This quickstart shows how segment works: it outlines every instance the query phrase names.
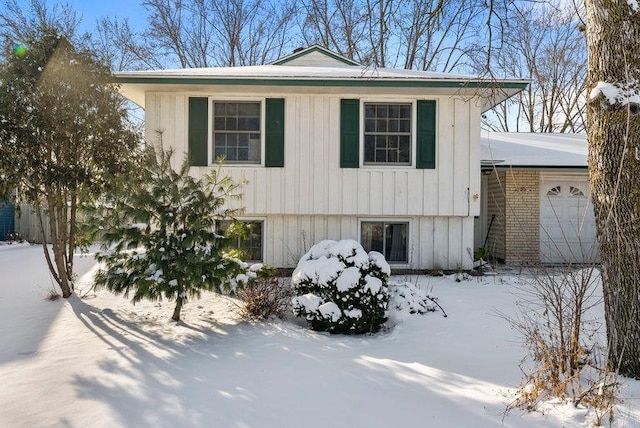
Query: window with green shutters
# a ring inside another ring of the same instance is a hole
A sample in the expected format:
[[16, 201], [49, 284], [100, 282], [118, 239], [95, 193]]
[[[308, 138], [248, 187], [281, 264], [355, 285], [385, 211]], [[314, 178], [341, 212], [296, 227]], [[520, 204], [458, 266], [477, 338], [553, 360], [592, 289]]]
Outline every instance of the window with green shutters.
[[[412, 102], [382, 102], [373, 100], [362, 102], [358, 99], [342, 99], [340, 105], [340, 168], [357, 168], [361, 165], [360, 152], [363, 156], [362, 165], [383, 165], [414, 166], [419, 169], [436, 169], [436, 117], [437, 105], [435, 100], [419, 100], [415, 102], [415, 110]], [[363, 112], [361, 118], [360, 111], [361, 103]]]
[[411, 165], [411, 143], [412, 107], [411, 103], [380, 103], [364, 102], [364, 164]]
[[[189, 123], [188, 127], [189, 157], [192, 166], [204, 166], [213, 165], [221, 158], [225, 163], [256, 165], [263, 164], [267, 167], [284, 167], [284, 99], [265, 99], [264, 104], [264, 130], [262, 121], [263, 101], [259, 100], [252, 101], [220, 100], [203, 97], [189, 97]], [[261, 155], [265, 153], [263, 160]]]
[[243, 163], [260, 164], [262, 147], [261, 140], [261, 102], [233, 101], [223, 101], [213, 100], [213, 157], [215, 161], [222, 160], [229, 163]]

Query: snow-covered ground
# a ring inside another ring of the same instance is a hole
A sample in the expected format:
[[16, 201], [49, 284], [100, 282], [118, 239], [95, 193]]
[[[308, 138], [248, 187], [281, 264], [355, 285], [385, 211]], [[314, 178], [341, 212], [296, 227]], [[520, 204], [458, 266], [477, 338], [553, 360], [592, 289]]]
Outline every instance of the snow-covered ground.
[[[566, 405], [551, 406], [542, 413], [527, 414], [515, 409], [504, 417], [505, 406], [523, 377], [518, 365], [524, 355], [515, 332], [495, 311], [513, 312], [515, 298], [509, 290], [521, 277], [505, 273], [456, 283], [452, 277], [419, 277], [419, 285], [439, 298], [450, 317], [435, 313], [410, 318], [389, 332], [360, 337], [334, 336], [312, 332], [294, 322], [251, 324], [238, 321], [235, 301], [207, 293], [202, 300], [189, 302], [183, 310], [183, 322], [176, 324], [169, 321], [173, 306], [170, 302], [146, 302], [133, 306], [128, 300], [105, 291], [90, 292], [93, 257], [78, 258], [76, 264], [80, 278], [77, 292], [85, 297], [51, 301], [44, 299], [52, 288], [40, 246], [0, 252], [0, 427], [64, 426], [69, 427], [424, 427], [494, 427], [589, 426], [585, 412]], [[640, 427], [640, 382], [625, 381], [615, 427]]]

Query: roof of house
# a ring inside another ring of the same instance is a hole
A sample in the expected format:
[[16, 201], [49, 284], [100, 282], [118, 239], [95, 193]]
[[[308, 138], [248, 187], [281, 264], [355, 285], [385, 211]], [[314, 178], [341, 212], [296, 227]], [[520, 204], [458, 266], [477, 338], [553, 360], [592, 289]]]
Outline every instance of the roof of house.
[[586, 169], [588, 150], [586, 135], [565, 133], [500, 133], [483, 131], [481, 135], [481, 164], [483, 169], [500, 168], [527, 168], [550, 169], [566, 168], [573, 169]]
[[121, 93], [144, 108], [144, 92], [149, 91], [197, 90], [204, 85], [217, 85], [245, 87], [258, 86], [296, 87], [302, 86], [311, 87], [337, 88], [344, 93], [344, 87], [384, 89], [388, 88], [409, 90], [413, 93], [427, 87], [423, 93], [436, 94], [449, 94], [476, 95], [483, 98], [483, 111], [519, 92], [527, 86], [528, 81], [520, 79], [486, 79], [478, 76], [363, 66], [318, 46], [311, 46], [270, 64], [253, 66], [196, 68], [121, 72], [115, 74], [115, 81], [121, 85]]
[[289, 63], [294, 63], [302, 59], [307, 59], [304, 57], [317, 56], [316, 54], [323, 55], [327, 57], [332, 58], [339, 63], [358, 66], [361, 64], [346, 57], [333, 52], [319, 45], [313, 45], [307, 48], [299, 48], [295, 50], [290, 54], [271, 63], [275, 65], [285, 65]]

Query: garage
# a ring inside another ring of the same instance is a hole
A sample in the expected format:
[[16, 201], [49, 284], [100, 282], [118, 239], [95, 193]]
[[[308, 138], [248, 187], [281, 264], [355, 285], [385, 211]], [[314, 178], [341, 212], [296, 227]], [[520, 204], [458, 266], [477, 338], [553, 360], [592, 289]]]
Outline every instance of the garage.
[[540, 261], [544, 263], [590, 263], [599, 261], [599, 253], [596, 238], [595, 220], [590, 200], [588, 179], [583, 177], [551, 176], [542, 174], [540, 185]]

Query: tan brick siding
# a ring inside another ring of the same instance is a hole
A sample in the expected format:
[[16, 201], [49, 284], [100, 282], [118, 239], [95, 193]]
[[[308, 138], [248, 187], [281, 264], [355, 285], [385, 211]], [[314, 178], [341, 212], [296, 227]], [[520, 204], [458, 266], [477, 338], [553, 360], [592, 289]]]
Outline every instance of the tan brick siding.
[[504, 189], [505, 183], [505, 173], [493, 171], [489, 177], [487, 185], [487, 226], [492, 225], [489, 230], [486, 248], [489, 252], [491, 256], [503, 261], [506, 259], [505, 232], [505, 193]]
[[491, 221], [492, 216], [496, 215], [488, 235], [487, 248], [492, 256], [507, 263], [518, 264], [538, 263], [539, 257], [540, 175], [538, 171], [516, 170], [499, 171], [493, 171], [488, 180], [488, 189], [487, 222]]
[[505, 195], [506, 214], [505, 235], [505, 263], [535, 263], [539, 261], [540, 188], [540, 175], [538, 171], [516, 170], [509, 170], [504, 173], [506, 178]]

